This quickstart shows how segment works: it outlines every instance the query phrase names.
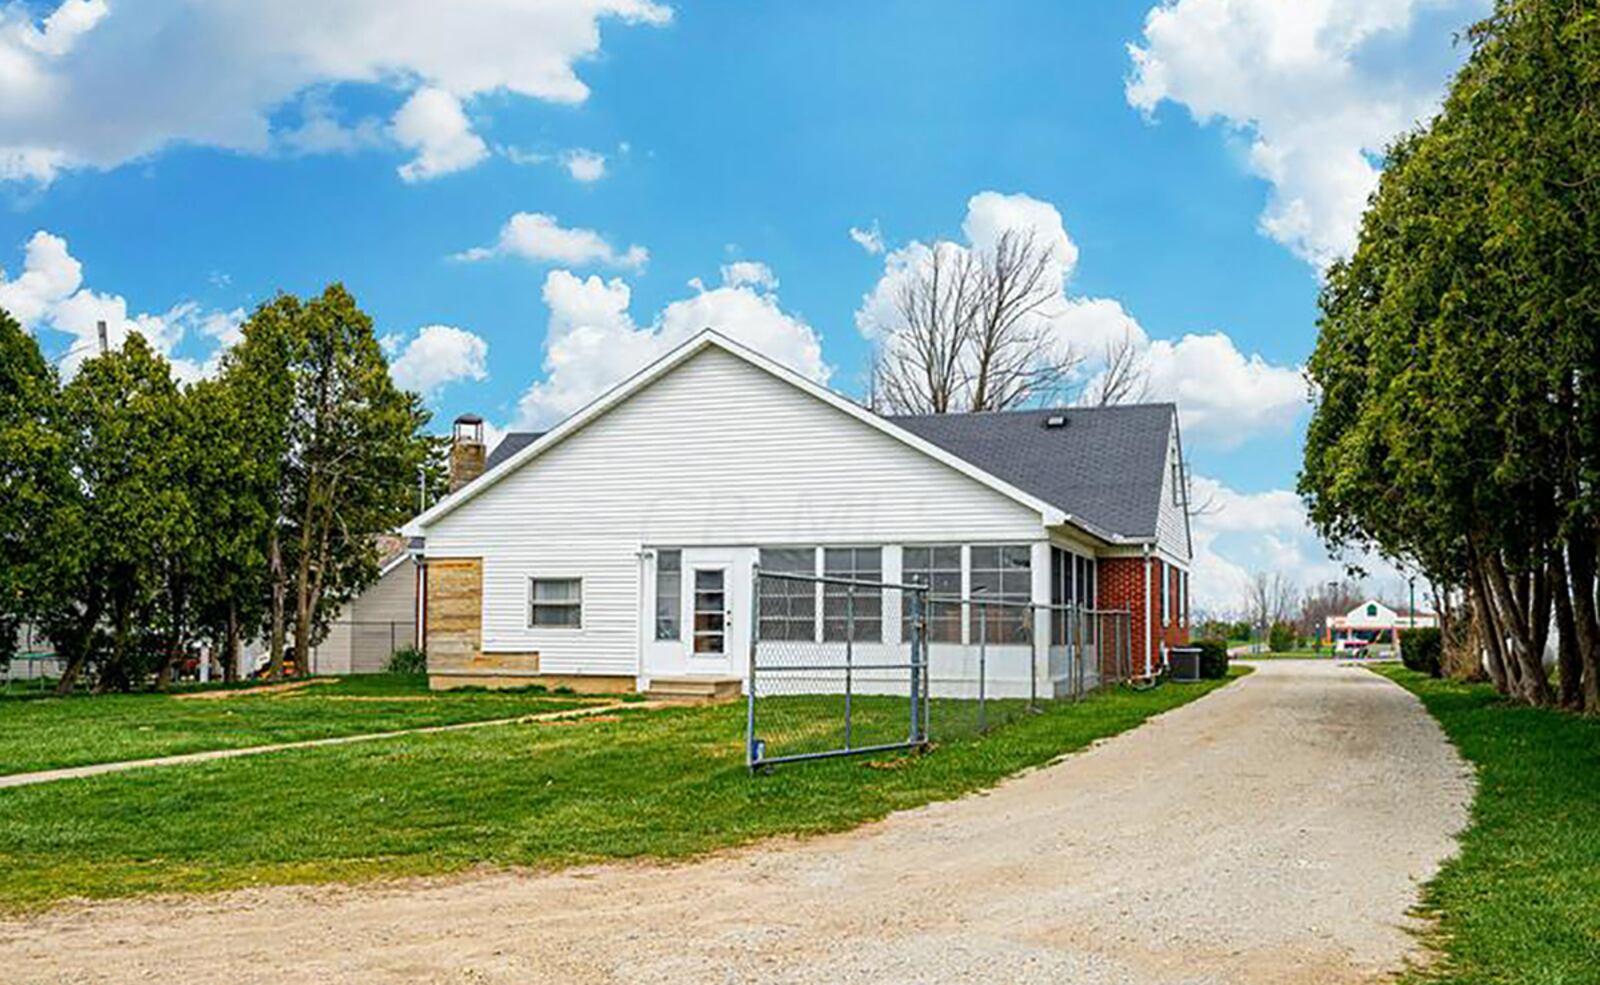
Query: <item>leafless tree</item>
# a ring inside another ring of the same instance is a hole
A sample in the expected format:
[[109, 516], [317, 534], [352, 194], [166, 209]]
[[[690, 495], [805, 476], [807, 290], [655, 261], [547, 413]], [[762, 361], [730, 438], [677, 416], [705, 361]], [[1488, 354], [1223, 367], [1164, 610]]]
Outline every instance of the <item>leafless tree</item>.
[[1244, 607], [1251, 624], [1265, 633], [1275, 623], [1289, 621], [1294, 613], [1298, 592], [1294, 582], [1279, 572], [1257, 572], [1251, 575], [1246, 587]]
[[1090, 384], [1081, 401], [1086, 406], [1110, 406], [1144, 401], [1149, 395], [1149, 368], [1144, 349], [1140, 347], [1131, 330], [1125, 330], [1121, 338], [1107, 342], [1102, 353], [1104, 368], [1101, 374]]
[[1061, 299], [1057, 258], [1031, 231], [1006, 230], [989, 250], [971, 250], [946, 242], [935, 243], [926, 262], [909, 274], [896, 299], [896, 323], [880, 344], [875, 360], [873, 388], [875, 409], [899, 413], [937, 413], [1004, 410], [1060, 398], [1080, 360], [1070, 347], [1054, 336], [1048, 319]]

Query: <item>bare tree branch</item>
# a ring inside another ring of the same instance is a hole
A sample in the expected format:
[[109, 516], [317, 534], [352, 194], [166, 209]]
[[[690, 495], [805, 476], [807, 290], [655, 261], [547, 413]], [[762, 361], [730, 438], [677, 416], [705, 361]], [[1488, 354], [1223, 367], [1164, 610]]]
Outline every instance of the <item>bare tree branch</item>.
[[1081, 359], [1051, 331], [1050, 316], [1061, 295], [1054, 254], [1029, 231], [1006, 230], [989, 251], [969, 250], [948, 242], [935, 243], [923, 265], [911, 273], [896, 298], [897, 323], [887, 334], [876, 353], [872, 391], [876, 409], [901, 413], [938, 413], [1003, 410], [1060, 399]]
[[1104, 370], [1091, 385], [1082, 403], [1089, 406], [1110, 406], [1144, 401], [1149, 396], [1149, 369], [1144, 350], [1138, 344], [1130, 330], [1125, 330], [1121, 338], [1107, 342], [1103, 354]]

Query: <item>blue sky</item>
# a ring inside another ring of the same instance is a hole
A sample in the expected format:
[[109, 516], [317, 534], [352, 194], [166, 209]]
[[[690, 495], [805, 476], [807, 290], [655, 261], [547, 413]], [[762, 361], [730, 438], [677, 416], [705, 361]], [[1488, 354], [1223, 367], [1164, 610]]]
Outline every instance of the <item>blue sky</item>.
[[[1202, 546], [1219, 606], [1245, 570], [1293, 566], [1311, 582], [1332, 569], [1305, 530], [1291, 494], [1305, 412], [1293, 385], [1313, 342], [1319, 269], [1348, 247], [1384, 142], [1432, 108], [1461, 54], [1451, 35], [1483, 11], [1482, 0], [1192, 0], [1125, 2], [660, 3], [655, 0], [551, 0], [520, 14], [465, 1], [448, 18], [423, 0], [270, 5], [267, 11], [173, 0], [0, 3], [0, 118], [0, 304], [18, 310], [52, 356], [72, 350], [96, 315], [155, 337], [192, 375], [206, 372], [239, 316], [279, 289], [306, 294], [337, 278], [351, 288], [401, 358], [426, 326], [447, 326], [410, 352], [405, 381], [424, 387], [440, 423], [471, 409], [500, 427], [546, 423], [695, 321], [714, 318], [850, 395], [864, 392], [873, 319], [867, 298], [915, 256], [908, 243], [969, 242], [984, 222], [1018, 216], [1064, 243], [1062, 335], [1090, 354], [1109, 326], [1135, 329], [1149, 348], [1153, 396], [1181, 402], [1195, 470], [1224, 509], [1203, 521]], [[880, 234], [882, 252], [864, 249], [850, 230]], [[546, 217], [501, 236], [517, 214]]]

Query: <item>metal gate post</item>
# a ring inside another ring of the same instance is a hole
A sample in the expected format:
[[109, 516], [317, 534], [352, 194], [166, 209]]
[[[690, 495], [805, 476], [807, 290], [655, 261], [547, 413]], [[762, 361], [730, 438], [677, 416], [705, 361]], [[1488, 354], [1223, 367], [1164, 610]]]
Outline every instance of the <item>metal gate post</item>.
[[986, 731], [986, 705], [985, 701], [986, 679], [987, 608], [987, 603], [980, 603], [979, 613], [980, 617], [980, 630], [978, 672], [978, 732]]
[[911, 592], [911, 603], [910, 624], [912, 628], [912, 637], [910, 641], [910, 679], [909, 683], [910, 717], [908, 741], [914, 744], [926, 742], [926, 724], [924, 720], [919, 728], [919, 678], [922, 653], [920, 628], [922, 620], [922, 606], [923, 600], [921, 592]]
[[847, 586], [846, 609], [845, 676], [844, 733], [846, 750], [852, 749], [852, 700], [853, 678], [853, 639], [855, 628], [855, 586]]
[[[1037, 711], [1037, 688], [1039, 656], [1037, 615], [1038, 609], [1036, 605], [1031, 604], [1027, 610], [1030, 617], [1029, 635], [1030, 639], [1030, 690], [1028, 707], [1029, 711]], [[1048, 658], [1048, 646], [1045, 654]], [[1047, 618], [1047, 633], [1049, 627]]]
[[760, 624], [760, 564], [752, 565], [752, 577], [751, 608], [746, 688], [747, 694], [747, 765], [753, 771], [759, 763], [755, 737], [756, 725], [756, 674], [757, 652]]

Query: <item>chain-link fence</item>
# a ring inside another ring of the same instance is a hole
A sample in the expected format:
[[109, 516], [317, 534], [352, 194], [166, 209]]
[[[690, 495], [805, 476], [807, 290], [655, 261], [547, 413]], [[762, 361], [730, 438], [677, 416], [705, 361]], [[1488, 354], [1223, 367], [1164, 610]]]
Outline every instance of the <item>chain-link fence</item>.
[[753, 577], [754, 619], [747, 672], [747, 748], [750, 767], [839, 755], [900, 750], [986, 732], [1053, 700], [1079, 698], [1105, 683], [1126, 679], [1130, 665], [1129, 613], [1009, 599], [932, 594], [924, 583], [903, 584], [758, 570]]

